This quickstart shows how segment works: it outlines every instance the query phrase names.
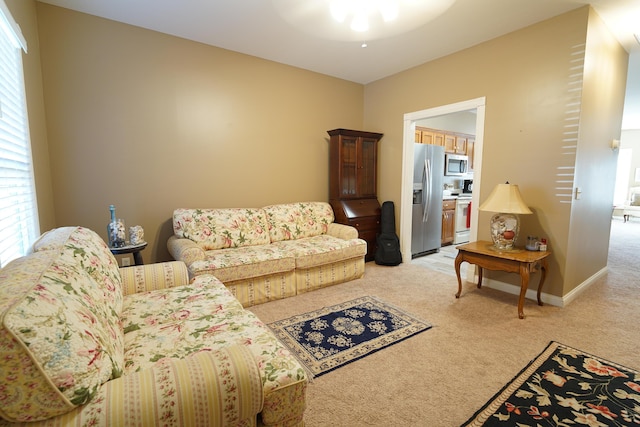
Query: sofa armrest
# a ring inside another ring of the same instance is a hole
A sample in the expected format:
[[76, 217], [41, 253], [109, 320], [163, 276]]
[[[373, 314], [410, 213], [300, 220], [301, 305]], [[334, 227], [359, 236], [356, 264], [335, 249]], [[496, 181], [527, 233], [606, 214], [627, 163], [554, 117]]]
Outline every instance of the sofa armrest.
[[148, 426], [171, 425], [180, 426], [195, 425], [222, 426], [255, 425], [257, 415], [262, 409], [264, 396], [260, 372], [253, 356], [247, 346], [236, 345], [214, 351], [201, 351], [183, 359], [165, 358], [156, 363], [152, 368], [128, 374], [103, 384], [94, 398], [87, 404], [73, 411], [55, 418], [56, 425], [109, 425], [118, 426], [131, 425]]
[[154, 290], [164, 289], [188, 284], [189, 280], [188, 271], [186, 265], [180, 261], [167, 262], [119, 268], [122, 280], [123, 292], [126, 295]]
[[169, 252], [175, 260], [183, 261], [188, 266], [197, 261], [201, 261], [206, 259], [205, 251], [196, 243], [189, 239], [185, 238], [180, 238], [174, 235], [168, 239], [167, 246]]
[[356, 228], [348, 225], [336, 223], [330, 223], [328, 226], [327, 234], [341, 239], [348, 240], [358, 238], [358, 232]]

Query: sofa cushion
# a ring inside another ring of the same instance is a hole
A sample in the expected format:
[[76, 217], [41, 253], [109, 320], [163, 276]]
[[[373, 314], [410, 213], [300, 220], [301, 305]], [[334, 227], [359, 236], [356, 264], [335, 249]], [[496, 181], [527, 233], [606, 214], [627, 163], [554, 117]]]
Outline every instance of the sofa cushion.
[[263, 208], [266, 214], [271, 242], [299, 239], [306, 237], [311, 237], [327, 233], [328, 225], [334, 222], [334, 215], [331, 206], [325, 202], [305, 202], [303, 203], [297, 203], [273, 205]]
[[295, 269], [295, 261], [290, 253], [283, 251], [279, 248], [272, 245], [264, 245], [260, 246], [252, 246], [228, 249], [211, 250], [206, 252], [207, 256], [205, 260], [193, 262], [188, 268], [192, 276], [203, 274], [212, 274], [223, 282], [235, 280], [240, 280], [291, 271]]
[[122, 308], [122, 280], [117, 261], [105, 242], [92, 230], [82, 227], [60, 227], [44, 233], [34, 244], [33, 252], [46, 251], [58, 251], [63, 258], [72, 264], [76, 263], [99, 284], [100, 288], [104, 291], [103, 295], [105, 303], [118, 314]]
[[104, 243], [94, 232], [78, 227], [68, 227], [44, 236], [34, 247], [35, 252], [10, 263], [0, 271], [0, 352], [3, 363], [0, 373], [0, 387], [3, 403], [0, 412], [3, 418], [12, 421], [32, 421], [46, 419], [68, 411], [89, 401], [95, 394], [100, 385], [112, 378], [120, 376], [124, 367], [124, 337], [119, 320], [122, 298], [120, 277], [116, 267], [115, 275], [108, 264], [113, 257]]
[[264, 211], [260, 209], [246, 208], [212, 209], [186, 209], [182, 208], [174, 210], [173, 221], [174, 234], [180, 237], [187, 238], [199, 244], [204, 250], [208, 250], [268, 244], [270, 241], [266, 219]]
[[294, 240], [282, 241], [272, 244], [295, 258], [296, 268], [308, 268], [337, 262], [366, 255], [367, 248], [366, 241], [359, 239], [354, 239], [346, 240], [327, 235], [319, 235], [321, 236], [310, 237]]
[[126, 296], [122, 318], [125, 331], [127, 372], [145, 370], [164, 358], [183, 358], [193, 353], [218, 349], [237, 344], [247, 346], [256, 360], [261, 373], [265, 396], [265, 406], [271, 406], [268, 395], [276, 389], [306, 380], [305, 371], [292, 355], [277, 339], [265, 324], [252, 313], [244, 309], [220, 281], [210, 275], [197, 276], [191, 285]]

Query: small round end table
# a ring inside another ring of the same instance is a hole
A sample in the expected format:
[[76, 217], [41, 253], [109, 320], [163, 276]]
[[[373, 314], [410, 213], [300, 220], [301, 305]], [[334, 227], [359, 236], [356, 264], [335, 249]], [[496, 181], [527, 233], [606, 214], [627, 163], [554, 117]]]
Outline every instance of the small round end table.
[[147, 242], [143, 242], [138, 244], [134, 245], [129, 244], [122, 247], [109, 247], [110, 251], [115, 255], [133, 254], [134, 262], [135, 265], [144, 265], [142, 257], [140, 253], [143, 249], [145, 249], [148, 243]]

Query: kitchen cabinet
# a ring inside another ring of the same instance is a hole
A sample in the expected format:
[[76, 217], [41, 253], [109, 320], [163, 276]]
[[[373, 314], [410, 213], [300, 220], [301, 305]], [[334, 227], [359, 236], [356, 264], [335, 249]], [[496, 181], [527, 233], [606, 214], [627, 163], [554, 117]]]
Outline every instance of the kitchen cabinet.
[[445, 134], [431, 129], [426, 128], [416, 127], [415, 136], [416, 134], [415, 142], [419, 143], [435, 145], [444, 146], [444, 142]]
[[469, 160], [469, 165], [468, 172], [472, 172], [474, 168], [474, 155], [475, 141], [475, 137], [470, 136], [467, 138], [466, 151], [466, 155], [468, 156]]
[[445, 147], [445, 153], [465, 155], [472, 157], [473, 153], [473, 145], [475, 142], [475, 136], [462, 133], [445, 131], [416, 126], [415, 135], [415, 142], [420, 143], [437, 145]]
[[456, 153], [455, 142], [456, 144], [456, 136], [452, 134], [445, 134], [444, 141], [445, 153]]
[[445, 136], [443, 133], [437, 132], [433, 132], [432, 140], [431, 144], [432, 142], [433, 145], [444, 146], [444, 140]]
[[375, 255], [376, 237], [380, 229], [380, 205], [377, 199], [377, 159], [378, 143], [384, 134], [344, 129], [335, 129], [327, 132], [330, 136], [329, 183], [329, 201], [333, 208], [336, 222], [354, 226], [358, 231], [360, 238], [367, 241], [367, 261], [373, 260]]
[[460, 135], [456, 135], [454, 150], [455, 154], [459, 154], [468, 155], [467, 152], [467, 144], [468, 140], [466, 136]]
[[444, 135], [444, 141], [445, 153], [467, 155], [467, 138], [460, 134], [448, 133]]
[[455, 235], [455, 216], [456, 200], [443, 200], [442, 219], [442, 228], [441, 245], [444, 246], [453, 243]]

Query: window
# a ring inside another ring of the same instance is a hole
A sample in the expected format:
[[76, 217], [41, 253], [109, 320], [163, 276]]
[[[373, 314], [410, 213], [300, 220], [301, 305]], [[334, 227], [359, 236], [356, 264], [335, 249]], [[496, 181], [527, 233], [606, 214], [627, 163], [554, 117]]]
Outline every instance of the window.
[[629, 179], [631, 167], [632, 149], [628, 148], [620, 148], [618, 156], [616, 177], [614, 194], [614, 198], [613, 202], [614, 206], [620, 206], [624, 205], [628, 198], [629, 184]]
[[35, 192], [26, 106], [22, 64], [22, 49], [26, 50], [26, 43], [17, 25], [11, 16], [4, 0], [0, 0], [0, 267], [5, 265], [10, 261], [25, 254], [39, 233]]

